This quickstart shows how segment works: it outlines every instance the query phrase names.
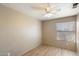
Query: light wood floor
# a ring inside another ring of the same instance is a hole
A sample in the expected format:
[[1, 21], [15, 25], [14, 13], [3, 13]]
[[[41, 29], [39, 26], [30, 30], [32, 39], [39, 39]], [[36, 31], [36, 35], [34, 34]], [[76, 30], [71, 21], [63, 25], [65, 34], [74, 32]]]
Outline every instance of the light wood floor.
[[50, 46], [48, 46], [42, 45], [44, 46], [40, 46], [24, 54], [23, 56], [75, 56], [77, 54], [75, 52], [63, 49]]

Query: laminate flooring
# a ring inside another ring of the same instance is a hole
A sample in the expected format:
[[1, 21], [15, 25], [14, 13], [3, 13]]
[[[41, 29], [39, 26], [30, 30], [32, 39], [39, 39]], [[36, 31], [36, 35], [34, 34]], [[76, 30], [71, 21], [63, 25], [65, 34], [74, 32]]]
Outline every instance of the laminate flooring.
[[37, 47], [28, 52], [23, 55], [24, 56], [76, 56], [76, 52], [71, 51], [69, 50], [58, 48], [50, 46], [43, 45], [38, 47]]

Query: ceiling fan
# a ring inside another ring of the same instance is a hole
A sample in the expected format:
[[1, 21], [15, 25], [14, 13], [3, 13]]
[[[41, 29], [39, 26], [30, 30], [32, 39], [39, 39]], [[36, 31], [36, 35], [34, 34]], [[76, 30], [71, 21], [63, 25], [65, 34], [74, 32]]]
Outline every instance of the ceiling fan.
[[59, 9], [57, 9], [55, 5], [50, 3], [44, 3], [42, 4], [41, 4], [37, 6], [32, 6], [33, 9], [40, 11], [44, 13], [44, 15], [51, 14], [51, 15], [56, 13], [56, 12], [61, 10]]

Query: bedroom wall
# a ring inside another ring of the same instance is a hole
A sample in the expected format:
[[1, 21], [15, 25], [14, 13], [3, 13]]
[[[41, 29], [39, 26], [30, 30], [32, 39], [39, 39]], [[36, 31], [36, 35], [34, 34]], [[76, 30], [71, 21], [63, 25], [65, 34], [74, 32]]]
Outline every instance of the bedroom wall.
[[[70, 43], [63, 40], [57, 40], [57, 30], [56, 30], [56, 23], [62, 23], [62, 22], [71, 22], [76, 20], [76, 16], [70, 16], [71, 17], [59, 18], [59, 19], [53, 19], [53, 20], [45, 21], [43, 22], [43, 44], [55, 46], [54, 47], [61, 47], [61, 48], [66, 48], [70, 50], [76, 50], [74, 49], [75, 48], [75, 44], [72, 44], [73, 42], [70, 44], [66, 45], [66, 43]], [[73, 45], [71, 46], [71, 44]]]
[[76, 37], [77, 41], [76, 39], [77, 43], [77, 51], [79, 55], [79, 13], [77, 16], [76, 24], [77, 22], [76, 27], [77, 25], [76, 29], [77, 33], [76, 31], [77, 39]]
[[25, 15], [19, 12], [4, 6], [0, 4], [0, 55], [7, 55], [5, 54], [10, 53], [10, 55], [15, 55], [19, 54], [19, 55], [26, 51], [26, 52], [40, 45], [41, 43], [41, 21], [38, 20], [27, 15]]

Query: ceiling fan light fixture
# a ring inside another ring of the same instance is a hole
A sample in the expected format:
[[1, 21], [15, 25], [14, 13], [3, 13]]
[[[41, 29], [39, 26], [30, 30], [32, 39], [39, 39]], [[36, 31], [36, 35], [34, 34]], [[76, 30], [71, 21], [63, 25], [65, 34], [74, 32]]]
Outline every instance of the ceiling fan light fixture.
[[44, 17], [50, 17], [54, 14], [51, 13], [47, 13], [49, 14], [45, 14]]
[[50, 10], [50, 8], [46, 8], [45, 11], [46, 12], [48, 13]]

